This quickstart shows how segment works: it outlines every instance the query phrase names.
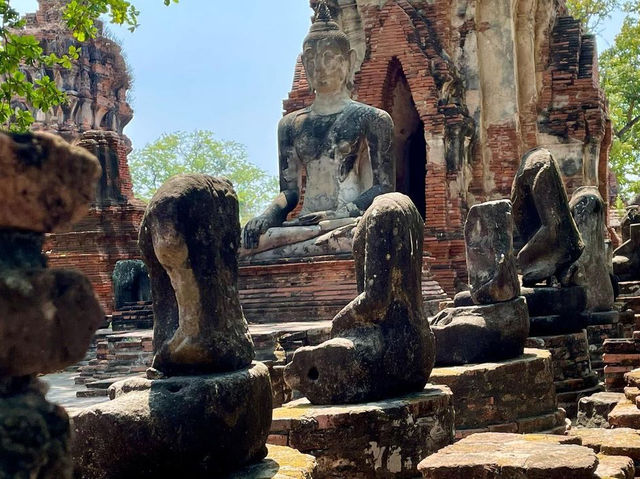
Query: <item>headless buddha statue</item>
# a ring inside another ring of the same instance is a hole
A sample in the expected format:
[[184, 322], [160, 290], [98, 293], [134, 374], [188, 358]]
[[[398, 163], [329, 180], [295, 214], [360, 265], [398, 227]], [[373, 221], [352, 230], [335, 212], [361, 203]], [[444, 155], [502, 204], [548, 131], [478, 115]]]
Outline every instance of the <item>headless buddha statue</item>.
[[[315, 100], [310, 107], [288, 114], [281, 120], [278, 129], [280, 184], [280, 193], [265, 212], [247, 223], [243, 232], [243, 256], [271, 258], [294, 256], [306, 256], [351, 251], [351, 241], [356, 221], [370, 205], [375, 197], [394, 190], [394, 167], [391, 156], [393, 125], [391, 117], [384, 111], [352, 100], [350, 93], [357, 54], [350, 46], [349, 39], [332, 19], [328, 6], [321, 1], [309, 33], [304, 42], [302, 60], [310, 87], [315, 91]], [[304, 198], [300, 215], [292, 221], [286, 221], [288, 215], [300, 202], [303, 169], [307, 172]]]

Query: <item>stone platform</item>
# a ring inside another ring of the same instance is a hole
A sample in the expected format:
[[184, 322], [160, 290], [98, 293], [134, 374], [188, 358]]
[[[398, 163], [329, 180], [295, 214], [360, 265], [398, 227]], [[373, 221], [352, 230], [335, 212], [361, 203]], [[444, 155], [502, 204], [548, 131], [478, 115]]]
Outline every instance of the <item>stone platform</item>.
[[501, 478], [536, 479], [579, 479], [594, 478], [599, 462], [595, 452], [588, 448], [578, 445], [580, 439], [562, 436], [505, 434], [495, 433], [483, 433], [469, 436], [423, 460], [418, 467], [424, 478], [433, 479], [497, 479]]
[[[323, 320], [330, 320], [346, 305], [357, 296], [357, 291], [354, 262], [352, 258], [343, 255], [343, 257], [321, 256], [304, 259], [282, 259], [278, 261], [252, 263], [245, 258], [241, 260], [239, 271], [239, 296], [247, 322], [256, 324], [263, 323], [299, 322]], [[448, 297], [429, 272], [427, 258], [425, 258], [422, 278], [422, 289], [426, 310], [434, 314], [438, 309], [438, 303]]]
[[626, 385], [624, 389], [624, 397], [611, 411], [608, 416], [608, 421], [611, 426], [615, 428], [625, 428], [640, 429], [640, 369], [635, 369], [624, 374], [624, 378]]
[[114, 400], [71, 412], [73, 434], [71, 450], [78, 478], [89, 479], [180, 477], [220, 477], [245, 465], [262, 460], [266, 454], [265, 442], [268, 435], [272, 409], [272, 400], [269, 373], [267, 367], [255, 361], [249, 368], [229, 373], [200, 376], [178, 376], [162, 379], [131, 378], [112, 385], [109, 389], [109, 396]]
[[609, 456], [624, 456], [633, 460], [634, 468], [640, 467], [640, 431], [627, 428], [605, 429], [579, 428], [574, 428], [568, 433], [571, 436], [580, 438], [582, 445], [590, 448], [599, 454]]
[[111, 326], [114, 332], [133, 331], [143, 329], [152, 329], [154, 320], [153, 306], [151, 301], [140, 301], [131, 303], [125, 303], [112, 313], [111, 318]]
[[274, 410], [269, 443], [292, 447], [304, 453], [313, 454], [319, 463], [316, 478], [351, 479], [390, 478], [416, 478], [418, 461], [454, 441], [454, 413], [451, 389], [445, 387], [428, 384], [422, 392], [371, 403], [349, 405], [313, 406], [305, 399], [294, 401]]
[[509, 432], [518, 433], [545, 432], [564, 433], [566, 429], [564, 412], [558, 409], [554, 387], [550, 351], [535, 349], [525, 349], [524, 356], [500, 362], [433, 369], [430, 379], [432, 383], [448, 386], [453, 392], [453, 400], [455, 409], [456, 437], [461, 438], [477, 432]]
[[577, 426], [581, 426], [587, 428], [609, 428], [608, 416], [617, 405], [620, 402], [625, 400], [625, 396], [623, 393], [607, 392], [600, 392], [592, 395], [581, 398], [579, 402], [576, 423]]
[[230, 475], [227, 479], [314, 479], [316, 476], [317, 463], [314, 457], [306, 454], [303, 454], [296, 450], [288, 447], [268, 445], [268, 454], [261, 462], [244, 468]]
[[625, 428], [640, 429], [640, 410], [633, 401], [623, 400], [615, 406], [608, 416], [608, 421], [611, 426], [615, 428]]
[[554, 374], [554, 382], [559, 406], [565, 410], [569, 418], [575, 418], [577, 414], [578, 402], [582, 397], [589, 396], [601, 390], [597, 374], [591, 368], [589, 345], [587, 339], [586, 330], [578, 332], [553, 336], [541, 336], [527, 338], [526, 347], [550, 350]]
[[631, 458], [624, 456], [610, 456], [602, 454], [598, 454], [598, 458], [599, 462], [598, 467], [595, 473], [595, 478], [600, 479], [633, 479], [635, 476], [636, 469]]

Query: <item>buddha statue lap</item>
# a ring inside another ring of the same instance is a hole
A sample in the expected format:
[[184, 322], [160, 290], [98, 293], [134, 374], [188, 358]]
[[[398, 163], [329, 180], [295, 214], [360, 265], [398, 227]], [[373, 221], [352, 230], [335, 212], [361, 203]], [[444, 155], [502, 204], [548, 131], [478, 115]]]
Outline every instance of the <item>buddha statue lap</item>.
[[[315, 92], [315, 100], [311, 106], [288, 114], [281, 120], [278, 129], [280, 184], [281, 192], [264, 213], [249, 221], [244, 228], [241, 256], [259, 260], [347, 253], [351, 253], [353, 233], [359, 218], [377, 196], [394, 190], [394, 167], [391, 156], [393, 124], [390, 116], [384, 111], [352, 100], [350, 93], [356, 57], [347, 36], [332, 19], [327, 5], [323, 2], [319, 6], [309, 33], [304, 42], [302, 60], [310, 86]], [[302, 210], [297, 218], [287, 221], [287, 217], [300, 202], [303, 170], [307, 173]]]

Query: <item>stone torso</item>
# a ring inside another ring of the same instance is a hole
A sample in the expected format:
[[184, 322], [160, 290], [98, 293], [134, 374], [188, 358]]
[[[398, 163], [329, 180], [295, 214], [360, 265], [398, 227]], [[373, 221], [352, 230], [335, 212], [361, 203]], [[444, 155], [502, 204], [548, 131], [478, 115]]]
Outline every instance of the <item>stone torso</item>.
[[327, 115], [319, 115], [309, 108], [293, 113], [286, 118], [287, 130], [293, 154], [306, 170], [307, 180], [302, 214], [326, 210], [334, 210], [356, 199], [372, 185], [371, 165], [369, 160], [367, 139], [371, 126], [371, 121], [379, 114], [376, 109], [357, 102], [350, 102], [342, 111]]

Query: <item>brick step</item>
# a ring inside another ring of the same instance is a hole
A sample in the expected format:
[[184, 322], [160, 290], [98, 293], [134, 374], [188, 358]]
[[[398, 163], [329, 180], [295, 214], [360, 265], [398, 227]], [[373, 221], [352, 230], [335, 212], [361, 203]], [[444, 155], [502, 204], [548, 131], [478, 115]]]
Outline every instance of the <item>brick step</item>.
[[568, 379], [560, 381], [554, 381], [555, 386], [558, 394], [566, 392], [572, 392], [592, 388], [598, 385], [598, 379], [596, 374], [590, 374], [589, 376], [582, 378], [578, 378]]
[[456, 440], [462, 439], [472, 434], [487, 432], [495, 432], [518, 433], [525, 434], [534, 432], [545, 433], [548, 431], [555, 431], [554, 434], [565, 434], [567, 427], [564, 414], [557, 412], [553, 412], [544, 415], [522, 418], [510, 423], [498, 424], [490, 425], [485, 428], [477, 429], [460, 429], [456, 428], [455, 433]]
[[640, 389], [636, 387], [629, 387], [629, 386], [624, 388], [624, 394], [627, 400], [632, 402], [636, 402], [636, 398], [640, 396]]
[[313, 305], [319, 306], [326, 305], [331, 305], [338, 302], [347, 304], [358, 295], [354, 293], [351, 295], [315, 297], [290, 297], [277, 299], [275, 298], [266, 297], [249, 301], [245, 301], [241, 300], [242, 308], [246, 309], [259, 306], [264, 307], [280, 307], [281, 305], [285, 305], [290, 308], [297, 307], [310, 307]]
[[608, 422], [612, 427], [621, 428], [626, 427], [636, 429], [640, 429], [640, 410], [632, 401], [621, 401], [611, 412], [608, 417]]
[[88, 390], [84, 390], [78, 391], [76, 393], [76, 397], [79, 398], [88, 398], [105, 397], [109, 396], [106, 389], [86, 389]]
[[634, 387], [640, 387], [640, 369], [633, 369], [635, 370], [630, 371], [624, 375], [625, 383], [626, 381], [627, 386]]

